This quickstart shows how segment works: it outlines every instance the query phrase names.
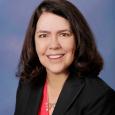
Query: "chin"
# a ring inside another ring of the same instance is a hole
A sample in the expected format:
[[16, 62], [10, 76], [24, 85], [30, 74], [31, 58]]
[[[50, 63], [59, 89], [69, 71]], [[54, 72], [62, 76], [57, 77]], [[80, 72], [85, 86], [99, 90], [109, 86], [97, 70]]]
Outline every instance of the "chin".
[[57, 75], [59, 74], [63, 74], [67, 73], [67, 70], [65, 69], [59, 69], [55, 68], [57, 69], [48, 70], [47, 72], [50, 73]]

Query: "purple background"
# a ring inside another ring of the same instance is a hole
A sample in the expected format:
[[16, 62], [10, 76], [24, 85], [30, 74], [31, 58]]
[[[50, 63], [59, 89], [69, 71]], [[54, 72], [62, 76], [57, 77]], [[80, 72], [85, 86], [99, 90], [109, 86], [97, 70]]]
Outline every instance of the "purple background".
[[[18, 79], [15, 76], [16, 69], [20, 54], [24, 36], [26, 31], [27, 25], [28, 23], [33, 10], [41, 0], [0, 0], [0, 115], [13, 115], [15, 104], [15, 99], [16, 91], [18, 83]], [[72, 1], [79, 8], [86, 18], [88, 22], [94, 33], [96, 40], [98, 48], [104, 58], [105, 64], [104, 68], [100, 75], [104, 81], [114, 89], [115, 89], [115, 44], [115, 13], [115, 9], [114, 4], [115, 6], [115, 0], [69, 0]]]

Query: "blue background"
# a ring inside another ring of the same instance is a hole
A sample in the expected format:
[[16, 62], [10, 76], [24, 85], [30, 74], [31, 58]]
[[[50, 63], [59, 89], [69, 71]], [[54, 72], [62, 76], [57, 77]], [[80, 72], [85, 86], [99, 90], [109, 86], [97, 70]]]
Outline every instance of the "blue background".
[[[41, 0], [0, 0], [0, 115], [13, 115], [15, 104], [15, 99], [16, 91], [18, 84], [18, 80], [15, 76], [15, 73], [17, 68], [17, 64], [19, 60], [19, 56], [20, 54], [23, 41], [27, 26], [31, 15], [34, 9], [38, 4]], [[69, 0], [71, 1], [78, 7], [86, 18], [89, 24], [93, 31], [94, 35], [95, 36], [98, 48], [104, 59], [105, 63], [104, 68], [100, 75], [105, 82], [111, 87], [115, 90], [115, 37], [115, 9], [114, 4], [115, 6], [115, 0]]]

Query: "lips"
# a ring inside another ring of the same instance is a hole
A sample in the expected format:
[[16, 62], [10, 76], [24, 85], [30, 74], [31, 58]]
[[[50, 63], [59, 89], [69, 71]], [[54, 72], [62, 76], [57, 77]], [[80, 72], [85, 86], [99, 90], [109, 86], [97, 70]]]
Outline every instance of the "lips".
[[63, 54], [50, 54], [52, 55], [48, 55], [46, 56], [50, 59], [58, 59], [63, 57], [65, 55]]

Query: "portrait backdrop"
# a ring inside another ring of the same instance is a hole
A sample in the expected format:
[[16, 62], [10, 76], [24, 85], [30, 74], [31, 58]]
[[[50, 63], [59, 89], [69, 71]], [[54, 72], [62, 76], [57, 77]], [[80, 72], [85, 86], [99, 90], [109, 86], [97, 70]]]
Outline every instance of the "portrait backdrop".
[[[17, 69], [17, 65], [19, 60], [20, 53], [22, 48], [22, 45], [24, 38], [27, 26], [31, 15], [36, 6], [38, 5], [41, 0], [0, 0], [0, 115], [13, 115], [15, 104], [16, 92], [18, 84], [18, 78], [15, 77], [15, 73]], [[115, 13], [115, 9], [114, 4], [115, 6], [115, 0], [69, 0], [72, 2], [76, 5], [85, 17], [89, 24], [94, 34], [96, 40], [97, 46], [101, 54], [104, 59], [104, 67], [103, 71], [99, 75], [108, 85], [114, 89], [115, 89]]]

